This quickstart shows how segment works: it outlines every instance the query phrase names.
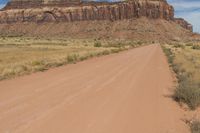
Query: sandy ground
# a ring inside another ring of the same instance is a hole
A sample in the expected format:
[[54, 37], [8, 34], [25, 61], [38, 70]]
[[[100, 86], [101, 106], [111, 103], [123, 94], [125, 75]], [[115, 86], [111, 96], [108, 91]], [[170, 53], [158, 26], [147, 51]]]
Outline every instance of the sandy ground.
[[171, 93], [170, 89], [173, 85], [173, 80], [165, 57], [159, 45], [150, 45], [120, 53], [92, 59], [75, 64], [53, 69], [42, 73], [38, 73], [10, 80], [0, 81], [0, 133], [189, 133], [189, 129], [182, 119], [184, 114], [183, 110], [169, 97]]

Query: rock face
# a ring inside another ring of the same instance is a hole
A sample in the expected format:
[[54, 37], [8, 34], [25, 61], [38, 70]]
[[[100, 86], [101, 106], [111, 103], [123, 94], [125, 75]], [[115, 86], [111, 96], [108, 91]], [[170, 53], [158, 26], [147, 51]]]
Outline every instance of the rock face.
[[21, 9], [36, 8], [55, 6], [68, 6], [77, 5], [81, 3], [81, 1], [79, 0], [12, 0], [12, 1], [8, 3], [6, 7], [3, 9]]
[[74, 21], [95, 20], [110, 20], [114, 21], [116, 20], [125, 19], [136, 18], [144, 16], [150, 18], [157, 19], [159, 18], [168, 20], [172, 20], [174, 15], [173, 12], [173, 7], [169, 5], [164, 2], [152, 1], [129, 1], [131, 2], [109, 3], [95, 3], [97, 4], [90, 3], [86, 3], [79, 5], [81, 6], [62, 7], [58, 7], [56, 6], [52, 7], [38, 8], [20, 9], [16, 9], [1, 11], [0, 14], [0, 23], [5, 23], [26, 22], [52, 22], [57, 21], [55, 22], [64, 21], [69, 22]]
[[0, 13], [0, 24], [6, 24], [20, 22], [20, 23], [29, 22], [41, 23], [50, 22], [66, 22], [81, 21], [104, 20], [116, 21], [118, 20], [138, 18], [142, 17], [146, 17], [152, 19], [164, 19], [169, 21], [173, 21], [179, 24], [183, 27], [187, 29], [192, 30], [192, 26], [183, 20], [174, 18], [174, 10], [172, 6], [168, 4], [165, 0], [135, 0], [123, 2], [109, 3], [103, 2], [105, 3], [95, 2], [82, 2], [78, 0], [12, 0]]
[[182, 27], [191, 31], [193, 31], [193, 26], [185, 20], [182, 18], [175, 18], [174, 21], [178, 24], [182, 26]]

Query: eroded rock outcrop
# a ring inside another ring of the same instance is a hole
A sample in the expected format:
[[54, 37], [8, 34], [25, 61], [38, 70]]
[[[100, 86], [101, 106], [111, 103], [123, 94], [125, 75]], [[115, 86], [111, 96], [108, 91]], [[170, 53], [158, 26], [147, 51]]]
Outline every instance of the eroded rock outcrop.
[[160, 18], [170, 20], [172, 20], [174, 15], [173, 12], [173, 7], [169, 5], [165, 2], [151, 1], [130, 1], [130, 2], [108, 3], [104, 4], [100, 3], [94, 4], [81, 4], [80, 6], [64, 7], [55, 7], [57, 6], [51, 7], [38, 8], [20, 9], [16, 9], [1, 11], [0, 14], [0, 23], [12, 23], [20, 21], [21, 22], [48, 22], [57, 21], [55, 22], [64, 21], [70, 22], [73, 21], [94, 20], [117, 20], [124, 19], [137, 18], [143, 16], [150, 18]]
[[189, 30], [192, 31], [193, 31], [193, 26], [185, 20], [182, 18], [175, 18], [174, 21], [178, 24], [184, 28]]
[[192, 30], [191, 26], [186, 21], [182, 21], [174, 18], [174, 10], [172, 6], [168, 4], [165, 0], [135, 0], [123, 2], [109, 3], [103, 2], [105, 3], [93, 2], [82, 2], [78, 0], [12, 0], [0, 13], [0, 24], [7, 24], [19, 22], [32, 22], [36, 23], [55, 22], [67, 22], [80, 21], [103, 20], [107, 20], [114, 21], [126, 19], [131, 19], [135, 18], [146, 17], [152, 19], [164, 19], [170, 21], [174, 21], [179, 24], [183, 27], [187, 29]]

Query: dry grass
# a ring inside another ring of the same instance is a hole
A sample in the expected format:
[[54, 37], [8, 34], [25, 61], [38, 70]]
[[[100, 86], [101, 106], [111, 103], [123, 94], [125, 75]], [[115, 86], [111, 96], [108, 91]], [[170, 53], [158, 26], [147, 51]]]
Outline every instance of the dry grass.
[[[191, 44], [190, 42], [190, 45], [180, 44], [166, 45], [165, 48], [165, 52], [167, 48], [167, 50], [170, 51], [170, 54], [167, 54], [168, 56], [173, 69], [177, 76], [178, 82], [179, 83], [176, 90], [175, 91], [174, 98], [179, 102], [186, 103], [191, 109], [195, 109], [200, 106], [200, 50], [196, 48], [200, 45], [198, 44]], [[194, 48], [195, 45], [195, 50]]]
[[[123, 50], [141, 45], [136, 42], [132, 41], [111, 40], [77, 39], [41, 39], [33, 38], [11, 37], [4, 38], [0, 36], [0, 80], [10, 78], [21, 75], [27, 74], [38, 71], [43, 71], [48, 69], [52, 67], [55, 67], [70, 63], [75, 63], [78, 61], [82, 61], [89, 58], [96, 56], [105, 55], [112, 53], [116, 53]], [[120, 43], [120, 46], [116, 45], [118, 46], [112, 45], [116, 43], [116, 44]]]
[[[175, 100], [181, 103], [184, 103], [188, 105], [189, 108], [193, 110], [200, 106], [200, 48], [199, 50], [200, 44], [198, 43], [190, 43], [184, 44], [186, 43], [182, 44], [177, 44], [165, 45], [164, 44], [163, 49], [166, 54], [171, 65], [173, 69], [176, 74], [178, 82], [177, 88], [175, 90], [174, 96], [173, 96]], [[200, 133], [200, 122], [199, 120], [195, 118], [189, 125], [191, 130], [191, 133]]]

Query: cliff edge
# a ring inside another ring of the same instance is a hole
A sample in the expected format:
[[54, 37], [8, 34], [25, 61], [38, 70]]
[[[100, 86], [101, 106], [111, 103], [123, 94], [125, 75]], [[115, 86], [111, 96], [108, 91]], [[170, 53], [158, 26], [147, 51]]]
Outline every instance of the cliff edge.
[[80, 22], [85, 21], [91, 22], [92, 21], [106, 21], [115, 22], [123, 20], [129, 20], [138, 19], [144, 17], [150, 20], [164, 20], [175, 23], [187, 30], [191, 32], [193, 31], [192, 25], [183, 19], [178, 18], [174, 18], [174, 8], [165, 1], [167, 0], [133, 0], [118, 2], [109, 3], [107, 2], [93, 2], [89, 1], [69, 0], [11, 0], [5, 8], [0, 11], [0, 27], [4, 27], [1, 25], [9, 25], [13, 24], [20, 23], [22, 28], [24, 24], [31, 23], [43, 24], [52, 23]]

